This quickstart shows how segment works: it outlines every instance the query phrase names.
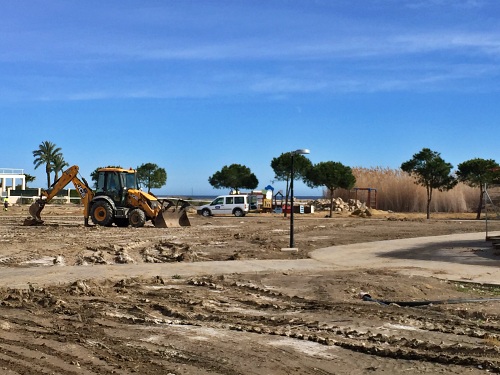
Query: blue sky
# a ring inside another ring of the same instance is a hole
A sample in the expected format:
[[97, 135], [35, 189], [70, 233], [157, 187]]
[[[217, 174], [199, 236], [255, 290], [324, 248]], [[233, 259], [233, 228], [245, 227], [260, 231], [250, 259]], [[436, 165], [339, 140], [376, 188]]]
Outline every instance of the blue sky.
[[[32, 152], [45, 140], [62, 148], [63, 156], [70, 165], [76, 164], [85, 178], [98, 166], [119, 165], [128, 168], [151, 162], [167, 169], [167, 185], [158, 194], [219, 194], [227, 191], [211, 189], [207, 178], [227, 164], [237, 163], [248, 166], [259, 180], [259, 190], [272, 182], [271, 160], [282, 153], [300, 148], [309, 148], [311, 162], [337, 161], [350, 166], [396, 168], [426, 146], [454, 165], [476, 157], [500, 161], [500, 2], [496, 0], [171, 0], [72, 1], [0, 0], [0, 121], [3, 138], [0, 168], [21, 168], [37, 178], [33, 185], [45, 186], [44, 168], [34, 169]], [[321, 189], [311, 189], [297, 182], [296, 195], [321, 195]], [[275, 189], [284, 189], [282, 182], [275, 182]]]

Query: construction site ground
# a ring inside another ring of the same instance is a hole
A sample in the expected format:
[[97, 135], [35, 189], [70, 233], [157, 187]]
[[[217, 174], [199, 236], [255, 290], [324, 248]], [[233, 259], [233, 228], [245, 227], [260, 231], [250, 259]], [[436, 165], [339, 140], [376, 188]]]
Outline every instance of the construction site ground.
[[[44, 226], [26, 227], [21, 224], [28, 215], [28, 206], [15, 206], [0, 214], [0, 374], [260, 374], [473, 374], [500, 373], [500, 252], [485, 240], [485, 220], [473, 220], [473, 214], [433, 214], [429, 221], [421, 214], [403, 214], [374, 211], [371, 217], [353, 217], [346, 213], [327, 218], [323, 212], [295, 216], [294, 227], [296, 251], [282, 251], [289, 247], [290, 221], [281, 215], [252, 213], [244, 217], [203, 217], [190, 213], [191, 227], [159, 229], [148, 223], [145, 228], [84, 227], [80, 207], [71, 205], [47, 205], [42, 214]], [[500, 233], [500, 221], [488, 221], [488, 234]], [[383, 303], [359, 299], [362, 292]]]

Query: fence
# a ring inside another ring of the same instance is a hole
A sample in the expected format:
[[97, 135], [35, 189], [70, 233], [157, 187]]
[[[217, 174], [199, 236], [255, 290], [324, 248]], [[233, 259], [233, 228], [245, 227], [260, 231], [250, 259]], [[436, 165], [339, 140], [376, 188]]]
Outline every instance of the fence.
[[[36, 188], [21, 190], [12, 189], [8, 188], [7, 197], [10, 204], [30, 204], [40, 197], [41, 193], [41, 188]], [[63, 189], [52, 199], [52, 203], [58, 203], [65, 204], [72, 203], [79, 204], [81, 200], [81, 197], [75, 189]]]
[[486, 238], [488, 238], [489, 221], [494, 220], [500, 219], [500, 184], [486, 184], [484, 190], [484, 194], [483, 209], [485, 214], [486, 232]]
[[2, 168], [0, 168], [0, 174], [4, 174], [13, 175], [13, 174], [18, 175], [24, 175], [24, 169], [3, 168]]

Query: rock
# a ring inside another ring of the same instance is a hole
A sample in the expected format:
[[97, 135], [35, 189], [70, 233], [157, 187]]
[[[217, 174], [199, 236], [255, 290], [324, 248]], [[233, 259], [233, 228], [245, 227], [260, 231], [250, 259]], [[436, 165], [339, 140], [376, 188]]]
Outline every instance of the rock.
[[64, 265], [64, 257], [61, 255], [59, 255], [54, 258], [53, 263], [55, 265]]
[[365, 217], [370, 217], [372, 216], [372, 212], [368, 209], [364, 203], [360, 206], [360, 207], [355, 209], [355, 210], [350, 214], [354, 216]]

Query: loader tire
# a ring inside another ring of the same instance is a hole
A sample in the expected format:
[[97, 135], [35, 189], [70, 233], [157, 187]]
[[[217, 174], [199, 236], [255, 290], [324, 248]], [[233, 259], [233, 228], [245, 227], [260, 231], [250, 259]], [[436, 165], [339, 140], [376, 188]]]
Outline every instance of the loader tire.
[[110, 204], [104, 201], [98, 201], [92, 205], [91, 212], [91, 218], [93, 223], [97, 225], [106, 226], [111, 226], [113, 222], [113, 210]]
[[140, 209], [137, 208], [130, 211], [129, 218], [130, 225], [133, 227], [143, 227], [146, 221], [146, 217], [144, 212]]

